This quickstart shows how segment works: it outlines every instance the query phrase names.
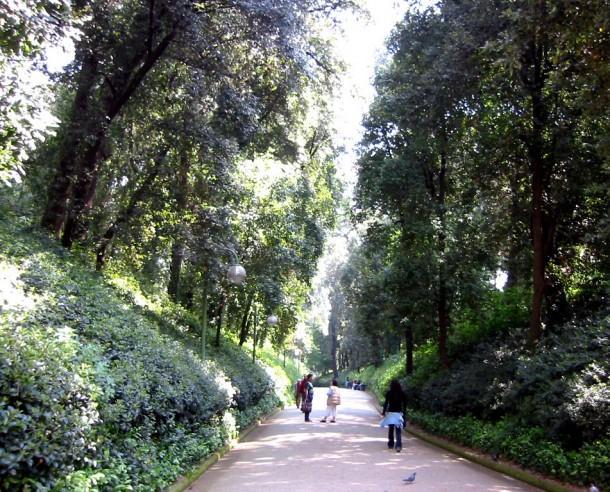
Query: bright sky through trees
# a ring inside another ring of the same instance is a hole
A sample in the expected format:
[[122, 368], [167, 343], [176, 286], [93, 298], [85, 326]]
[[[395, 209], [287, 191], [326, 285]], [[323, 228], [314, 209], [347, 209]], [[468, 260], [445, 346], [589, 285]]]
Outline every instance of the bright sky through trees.
[[[364, 0], [364, 8], [370, 12], [370, 17], [345, 13], [342, 36], [337, 39], [337, 52], [346, 64], [346, 71], [343, 78], [340, 96], [334, 105], [335, 113], [336, 143], [344, 147], [346, 152], [342, 155], [339, 165], [340, 177], [347, 183], [349, 193], [356, 181], [353, 166], [355, 159], [355, 148], [361, 136], [361, 121], [374, 96], [373, 80], [377, 63], [381, 60], [385, 52], [385, 42], [394, 26], [407, 10], [411, 2], [392, 0]], [[425, 7], [433, 4], [434, 0], [421, 0], [418, 5]]]
[[[370, 16], [356, 15], [347, 12], [343, 21], [343, 31], [336, 44], [338, 55], [346, 65], [340, 94], [334, 106], [335, 116], [335, 143], [345, 149], [337, 162], [339, 175], [345, 184], [347, 197], [351, 197], [356, 178], [355, 166], [356, 156], [356, 148], [362, 133], [362, 119], [374, 97], [373, 81], [377, 64], [382, 60], [385, 53], [385, 42], [393, 27], [409, 8], [409, 2], [392, 0], [365, 0], [364, 5]], [[325, 255], [320, 259], [317, 276], [314, 280], [314, 290], [311, 309], [309, 312], [310, 322], [320, 327], [326, 333], [330, 308], [328, 296], [330, 290], [324, 286], [324, 281], [331, 269], [345, 258], [350, 234], [348, 223], [342, 223], [339, 230], [328, 239]], [[305, 326], [296, 333], [298, 338], [305, 338]], [[433, 4], [431, 0], [424, 0], [419, 4], [423, 7]]]

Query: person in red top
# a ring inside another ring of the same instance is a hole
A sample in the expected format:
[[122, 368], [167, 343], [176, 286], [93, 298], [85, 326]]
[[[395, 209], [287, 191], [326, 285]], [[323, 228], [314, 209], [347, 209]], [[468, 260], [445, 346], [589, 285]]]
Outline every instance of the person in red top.
[[306, 381], [305, 392], [302, 397], [301, 410], [304, 414], [305, 422], [311, 422], [311, 419], [309, 417], [312, 410], [312, 406], [314, 393], [313, 380], [313, 374], [308, 374], [305, 381]]
[[301, 404], [304, 400], [306, 395], [307, 389], [307, 375], [304, 375], [302, 380], [299, 380], [296, 384], [295, 397], [296, 407], [299, 408], [301, 407]]

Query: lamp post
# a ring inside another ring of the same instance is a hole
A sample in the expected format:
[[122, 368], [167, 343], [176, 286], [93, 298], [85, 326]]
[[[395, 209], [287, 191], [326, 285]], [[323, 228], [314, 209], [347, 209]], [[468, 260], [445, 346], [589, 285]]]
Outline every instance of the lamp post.
[[300, 356], [301, 352], [299, 348], [297, 346], [294, 350], [294, 353], [296, 361], [297, 371], [299, 373], [299, 377], [301, 372], [300, 367]]
[[[223, 246], [218, 246], [221, 248], [231, 253], [233, 257], [232, 263], [227, 270], [226, 274], [229, 282], [235, 285], [240, 285], [246, 280], [246, 271], [239, 261], [236, 253], [233, 249]], [[202, 322], [201, 345], [201, 359], [205, 361], [206, 353], [205, 349], [206, 345], [206, 338], [208, 323], [208, 301], [207, 297], [209, 285], [209, 275], [205, 278], [202, 307]]]
[[223, 247], [225, 250], [230, 252], [233, 256], [233, 264], [228, 267], [227, 272], [227, 277], [229, 281], [233, 284], [237, 285], [241, 285], [245, 281], [246, 277], [246, 271], [239, 261], [236, 253], [232, 248]]
[[[257, 333], [257, 328], [258, 320], [257, 307], [255, 304], [254, 311], [254, 316], [253, 339], [253, 353], [252, 357], [254, 362], [256, 359], [256, 355]], [[272, 327], [278, 322], [278, 318], [274, 314], [270, 314], [266, 320], [268, 325]]]

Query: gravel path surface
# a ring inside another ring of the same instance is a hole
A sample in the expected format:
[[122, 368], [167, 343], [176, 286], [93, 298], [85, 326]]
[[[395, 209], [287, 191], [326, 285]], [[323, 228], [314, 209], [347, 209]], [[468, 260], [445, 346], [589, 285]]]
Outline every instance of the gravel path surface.
[[[230, 492], [234, 491], [281, 492], [334, 492], [369, 491], [373, 492], [414, 491], [477, 492], [481, 491], [498, 492], [533, 491], [540, 490], [434, 447], [410, 435], [403, 435], [403, 449], [400, 454], [387, 449], [386, 440], [387, 430], [379, 427], [380, 416], [374, 406], [370, 395], [365, 392], [341, 389], [342, 404], [338, 408], [337, 423], [319, 423], [326, 409], [326, 388], [316, 388], [311, 423], [305, 423], [301, 412], [294, 407], [286, 409], [261, 425], [202, 475], [188, 490], [198, 492]], [[413, 472], [417, 473], [415, 481], [409, 485], [401, 481]]]

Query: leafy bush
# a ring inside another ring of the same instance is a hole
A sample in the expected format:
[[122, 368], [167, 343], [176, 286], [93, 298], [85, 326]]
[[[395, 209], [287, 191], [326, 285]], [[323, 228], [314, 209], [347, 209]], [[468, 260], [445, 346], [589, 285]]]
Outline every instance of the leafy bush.
[[99, 419], [94, 396], [98, 391], [91, 379], [90, 361], [77, 354], [77, 342], [68, 329], [53, 333], [8, 323], [4, 318], [0, 324], [0, 432], [2, 443], [0, 450], [0, 490], [15, 490], [26, 484], [33, 488], [50, 486], [55, 477], [67, 474], [92, 462], [95, 456], [97, 441], [93, 428]]
[[210, 354], [224, 370], [226, 375], [230, 380], [235, 389], [235, 393], [233, 401], [233, 405], [241, 411], [245, 411], [269, 393], [273, 391], [273, 383], [263, 367], [257, 364], [253, 364], [249, 356], [241, 350], [234, 346], [224, 344], [219, 348], [210, 348]]
[[[423, 427], [467, 445], [492, 453], [499, 453], [530, 468], [576, 483], [584, 477], [601, 484], [608, 484], [608, 451], [610, 431], [610, 395], [609, 391], [610, 367], [610, 317], [604, 312], [555, 328], [552, 333], [546, 333], [534, 355], [524, 349], [525, 329], [517, 328], [507, 331], [503, 329], [477, 331], [482, 338], [476, 345], [474, 336], [462, 349], [448, 371], [440, 368], [434, 343], [419, 347], [415, 355], [415, 372], [402, 380], [407, 393], [410, 413]], [[381, 369], [387, 372], [370, 367], [360, 373], [369, 375], [371, 386], [381, 399], [380, 391], [391, 377], [400, 374], [402, 355], [396, 359], [388, 360]]]
[[600, 315], [577, 323], [568, 323], [545, 337], [534, 356], [524, 350], [525, 331], [520, 330], [490, 338], [478, 344], [453, 363], [449, 371], [435, 370], [416, 365], [416, 373], [405, 382], [411, 406], [432, 412], [441, 412], [449, 417], [470, 414], [483, 419], [497, 420], [504, 416], [514, 416], [530, 426], [542, 428], [550, 437], [559, 441], [567, 448], [578, 448], [608, 431], [610, 420], [610, 399], [608, 387], [610, 376], [610, 342], [607, 316]]
[[590, 483], [595, 483], [604, 488], [610, 486], [610, 435], [587, 444], [576, 450], [567, 451], [559, 444], [550, 440], [543, 429], [536, 427], [527, 427], [520, 424], [514, 419], [504, 419], [495, 423], [481, 421], [471, 416], [457, 417], [450, 417], [440, 414], [411, 410], [410, 419], [425, 430], [451, 439], [463, 445], [476, 448], [491, 454], [500, 455], [525, 467], [569, 482], [584, 485]]
[[51, 490], [159, 490], [173, 482], [177, 476], [221, 446], [241, 428], [279, 404], [265, 367], [253, 364], [239, 348], [226, 346], [204, 363], [182, 344], [160, 332], [170, 331], [178, 336], [187, 329], [171, 324], [189, 318], [178, 308], [166, 320], [169, 325], [160, 327], [150, 312], [168, 313], [166, 302], [147, 299], [132, 281], [115, 281], [110, 287], [103, 276], [86, 271], [77, 253], [69, 252], [28, 231], [19, 231], [0, 220], [0, 341], [0, 434], [3, 444], [0, 450], [0, 490], [42, 489]]
[[468, 308], [462, 310], [457, 316], [453, 323], [451, 332], [448, 341], [448, 351], [450, 359], [456, 359], [467, 353], [473, 345], [477, 345], [483, 341], [528, 325], [529, 305], [531, 294], [529, 290], [522, 287], [513, 287], [504, 291], [492, 290], [486, 292], [476, 311]]

